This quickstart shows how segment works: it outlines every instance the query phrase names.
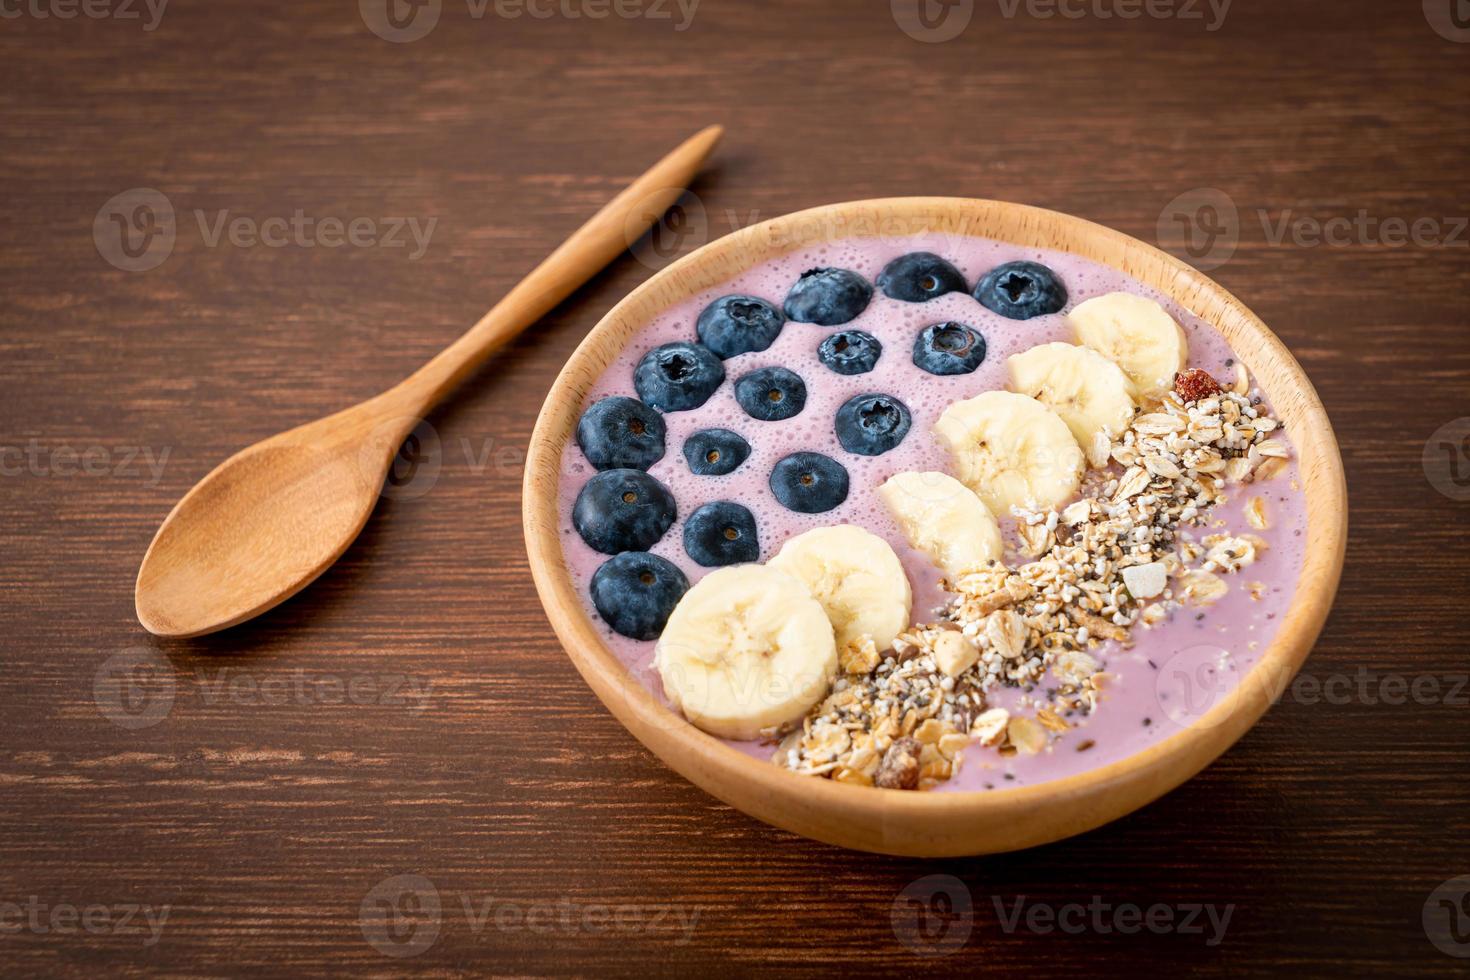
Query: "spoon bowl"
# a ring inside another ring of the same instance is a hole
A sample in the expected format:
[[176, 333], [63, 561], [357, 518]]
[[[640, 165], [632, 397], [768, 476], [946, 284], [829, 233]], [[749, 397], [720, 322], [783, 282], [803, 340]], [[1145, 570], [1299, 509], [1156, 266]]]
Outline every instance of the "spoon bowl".
[[320, 576], [350, 545], [368, 520], [398, 447], [413, 424], [376, 424], [376, 406], [371, 402], [265, 440], [228, 458], [182, 498], [160, 527], [142, 563], [136, 585], [136, 610], [141, 625], [157, 635], [188, 638], [235, 625], [279, 604]]

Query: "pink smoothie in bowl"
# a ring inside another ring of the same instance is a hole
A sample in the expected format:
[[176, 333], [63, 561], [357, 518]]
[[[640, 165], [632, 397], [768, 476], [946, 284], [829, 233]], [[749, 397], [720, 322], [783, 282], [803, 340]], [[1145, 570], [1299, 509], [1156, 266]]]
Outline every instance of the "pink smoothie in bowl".
[[[1294, 599], [1306, 544], [1306, 512], [1289, 435], [1279, 428], [1255, 436], [1268, 455], [1241, 447], [1224, 454], [1250, 460], [1254, 469], [1217, 482], [1221, 500], [1169, 525], [1168, 541], [1151, 545], [1170, 572], [1167, 591], [1131, 601], [1122, 625], [1114, 618], [1050, 651], [1022, 680], [961, 674], [945, 689], [934, 651], [944, 632], [955, 632], [988, 657], [983, 592], [1067, 543], [1070, 501], [1018, 513], [996, 513], [1006, 543], [1003, 561], [964, 586], [915, 546], [876, 491], [890, 476], [911, 471], [956, 474], [956, 461], [933, 427], [952, 404], [1012, 386], [1006, 359], [1041, 344], [1079, 341], [1070, 313], [1088, 299], [1124, 292], [1156, 301], [1178, 322], [1188, 343], [1187, 367], [1204, 371], [1225, 389], [1174, 402], [1176, 418], [1187, 419], [1229, 400], [1247, 431], [1255, 418], [1272, 421], [1271, 409], [1218, 332], [1177, 304], [1113, 268], [1071, 254], [958, 235], [844, 239], [798, 250], [667, 309], [641, 329], [590, 390], [582, 409], [611, 396], [637, 398], [633, 372], [648, 352], [670, 342], [697, 342], [696, 322], [709, 304], [732, 293], [760, 297], [779, 309], [803, 272], [820, 267], [850, 270], [872, 283], [893, 260], [915, 252], [933, 252], [958, 268], [968, 288], [918, 303], [892, 299], [879, 288], [857, 318], [831, 327], [788, 319], [769, 348], [724, 359], [724, 382], [696, 409], [663, 412], [665, 452], [646, 472], [670, 491], [678, 516], [648, 551], [676, 565], [692, 586], [712, 572], [685, 553], [684, 523], [699, 507], [718, 501], [738, 502], [755, 518], [759, 562], [769, 561], [789, 539], [816, 528], [854, 524], [885, 540], [899, 558], [912, 592], [912, 628], [877, 654], [877, 666], [849, 676], [847, 659], [832, 680], [831, 695], [880, 687], [882, 677], [913, 670], [931, 708], [877, 740], [869, 719], [851, 723], [853, 708], [814, 712], [765, 738], [729, 742], [750, 755], [820, 778], [884, 786], [898, 739], [924, 770], [918, 788], [939, 792], [989, 790], [1042, 783], [1111, 764], [1198, 723], [1257, 664]], [[570, 577], [607, 646], [647, 689], [663, 700], [665, 687], [653, 661], [658, 640], [620, 636], [598, 614], [589, 595], [593, 576], [612, 556], [588, 546], [572, 521], [577, 495], [598, 471], [573, 438], [562, 453], [558, 508], [563, 555]], [[989, 271], [1016, 260], [1042, 264], [1065, 285], [1066, 303], [1060, 311], [1019, 321], [992, 312], [969, 292]], [[775, 463], [795, 452], [818, 452], [845, 467], [850, 487], [842, 503], [821, 513], [799, 513], [782, 505], [769, 485]], [[872, 457], [845, 451], [833, 424], [839, 409], [855, 395], [888, 395], [907, 406], [912, 426], [897, 447]], [[984, 360], [973, 372], [941, 377], [915, 365], [914, 340], [929, 325], [952, 321], [975, 328], [987, 344]], [[757, 421], [736, 401], [736, 379], [767, 366], [787, 368], [805, 382], [806, 402], [798, 415], [781, 421]], [[694, 474], [682, 451], [691, 434], [714, 428], [732, 430], [750, 445], [750, 456], [727, 476]], [[870, 372], [843, 376], [817, 358], [820, 342], [837, 331], [862, 331], [878, 339], [883, 350]], [[1130, 468], [1116, 459], [1090, 469], [1079, 493], [1104, 500], [1102, 522]], [[1140, 395], [1139, 415], [1154, 418], [1161, 409]], [[1037, 551], [1039, 529], [1055, 529]], [[1036, 610], [1034, 596], [1012, 608]]]

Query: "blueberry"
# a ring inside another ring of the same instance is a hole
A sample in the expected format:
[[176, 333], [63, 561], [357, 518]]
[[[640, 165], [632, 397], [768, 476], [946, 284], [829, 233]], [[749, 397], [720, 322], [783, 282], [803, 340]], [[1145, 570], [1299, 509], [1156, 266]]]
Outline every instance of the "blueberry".
[[752, 371], [735, 382], [735, 396], [738, 403], [751, 417], [764, 421], [782, 421], [798, 415], [804, 408], [807, 396], [806, 386], [800, 376], [783, 367], [769, 367]]
[[745, 353], [764, 351], [774, 343], [786, 322], [786, 316], [772, 304], [762, 299], [746, 295], [729, 295], [715, 301], [702, 312], [697, 321], [697, 331], [700, 341], [719, 357], [725, 359]]
[[843, 269], [819, 268], [805, 272], [791, 290], [785, 301], [785, 315], [792, 320], [826, 326], [836, 326], [853, 320], [867, 308], [873, 293], [873, 286], [855, 272]]
[[890, 396], [878, 394], [856, 396], [845, 403], [837, 412], [835, 428], [839, 441], [845, 450], [858, 455], [879, 456], [896, 447], [909, 432], [912, 422], [910, 411], [904, 403]]
[[882, 353], [882, 344], [873, 336], [863, 331], [847, 330], [831, 334], [823, 340], [818, 349], [818, 357], [826, 367], [841, 375], [856, 375], [872, 371]]
[[636, 640], [652, 640], [658, 638], [675, 606], [689, 588], [688, 580], [679, 568], [664, 558], [643, 552], [625, 552], [604, 563], [592, 576], [590, 591], [595, 608], [615, 632]]
[[951, 292], [966, 292], [968, 287], [964, 277], [955, 266], [943, 258], [928, 252], [917, 252], [899, 257], [888, 264], [877, 279], [877, 285], [889, 298], [911, 303], [922, 303]]
[[728, 501], [718, 501], [702, 506], [689, 517], [684, 527], [684, 547], [689, 556], [700, 565], [706, 567], [718, 567], [758, 561], [760, 552], [755, 516], [745, 507]]
[[692, 473], [702, 476], [722, 476], [734, 472], [751, 454], [751, 446], [744, 438], [731, 430], [715, 428], [699, 431], [690, 436], [683, 446], [683, 454]]
[[674, 342], [657, 347], [646, 354], [635, 369], [634, 382], [639, 397], [649, 406], [664, 411], [683, 411], [697, 408], [704, 404], [725, 379], [725, 373], [721, 360], [711, 351], [702, 345], [684, 342]]
[[1063, 309], [1068, 299], [1067, 290], [1055, 273], [1045, 266], [1034, 262], [1017, 261], [1001, 265], [984, 276], [976, 287], [973, 295], [985, 308], [1011, 319], [1026, 320], [1037, 316], [1056, 313]]
[[801, 513], [820, 513], [828, 511], [842, 504], [848, 496], [849, 478], [846, 469], [838, 462], [821, 454], [809, 452], [798, 452], [784, 458], [775, 465], [769, 480], [771, 490], [781, 504], [791, 510]]
[[984, 337], [974, 328], [960, 322], [946, 322], [932, 325], [924, 329], [916, 338], [913, 351], [913, 360], [916, 366], [931, 374], [943, 376], [973, 373], [985, 359], [987, 347]]
[[655, 411], [635, 399], [618, 396], [601, 399], [586, 410], [578, 424], [576, 434], [577, 441], [587, 459], [599, 470], [619, 468], [647, 469], [664, 456], [666, 428], [663, 418]]
[[662, 483], [639, 470], [623, 468], [604, 471], [593, 477], [580, 491], [573, 508], [573, 524], [585, 542], [599, 552], [615, 555], [625, 551], [644, 551], [661, 539], [675, 520], [676, 508], [672, 493]]

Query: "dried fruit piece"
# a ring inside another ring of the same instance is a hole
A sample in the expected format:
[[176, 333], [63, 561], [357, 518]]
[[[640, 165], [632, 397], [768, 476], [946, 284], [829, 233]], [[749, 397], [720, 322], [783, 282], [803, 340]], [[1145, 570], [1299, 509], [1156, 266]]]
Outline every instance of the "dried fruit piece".
[[1194, 402], [1221, 394], [1224, 388], [1208, 373], [1201, 369], [1196, 368], [1181, 372], [1175, 380], [1174, 390], [1185, 403]]

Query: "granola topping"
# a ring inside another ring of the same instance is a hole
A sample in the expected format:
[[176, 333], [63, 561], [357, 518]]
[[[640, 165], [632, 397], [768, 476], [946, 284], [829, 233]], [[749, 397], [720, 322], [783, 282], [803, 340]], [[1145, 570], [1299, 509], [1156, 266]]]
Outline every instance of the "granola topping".
[[[1042, 753], [1079, 718], [1091, 714], [1108, 679], [1101, 657], [1108, 642], [1131, 647], [1133, 630], [1160, 624], [1185, 605], [1206, 606], [1230, 593], [1228, 577], [1253, 564], [1268, 543], [1255, 533], [1231, 533], [1210, 515], [1233, 485], [1261, 482], [1283, 471], [1288, 454], [1278, 421], [1264, 413], [1241, 368], [1230, 390], [1199, 369], [1183, 373], [1162, 400], [1139, 411], [1109, 447], [1107, 467], [1089, 471], [1081, 498], [1058, 510], [1013, 509], [1018, 552], [1028, 560], [1011, 568], [997, 560], [942, 583], [954, 597], [934, 622], [913, 627], [880, 652], [866, 636], [840, 655], [843, 673], [829, 695], [794, 730], [783, 735], [773, 761], [799, 773], [888, 788], [930, 789], [958, 771], [965, 748], [991, 747], [1002, 755]], [[1255, 531], [1269, 526], [1262, 499], [1256, 496], [1245, 509], [1246, 520]], [[988, 702], [1002, 688], [1020, 689], [1020, 705], [1007, 709]]]

